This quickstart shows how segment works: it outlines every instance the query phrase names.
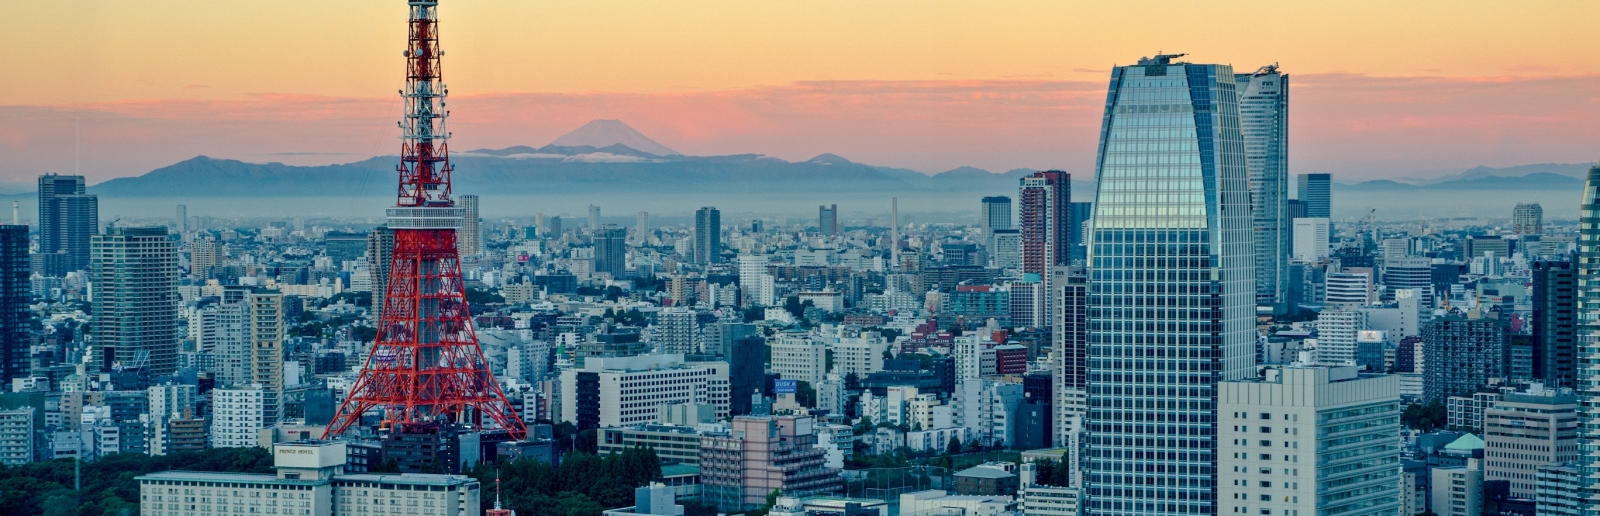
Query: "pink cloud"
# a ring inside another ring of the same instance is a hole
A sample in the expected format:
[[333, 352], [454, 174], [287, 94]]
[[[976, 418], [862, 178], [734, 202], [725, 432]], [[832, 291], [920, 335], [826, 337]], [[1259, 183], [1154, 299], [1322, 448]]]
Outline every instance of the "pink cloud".
[[[450, 125], [455, 150], [516, 145], [542, 145], [594, 118], [619, 118], [669, 147], [688, 154], [758, 153], [799, 160], [829, 151], [861, 162], [935, 172], [966, 165], [992, 169], [1059, 167], [1078, 173], [1091, 172], [1104, 95], [1104, 83], [1027, 80], [988, 81], [819, 81], [721, 91], [668, 94], [594, 93], [493, 93], [452, 96]], [[1327, 171], [1355, 179], [1459, 170], [1474, 166], [1594, 160], [1594, 142], [1600, 139], [1600, 77], [1492, 78], [1371, 77], [1351, 74], [1294, 74], [1291, 113], [1292, 168], [1296, 172]], [[396, 151], [397, 98], [338, 98], [291, 94], [261, 94], [233, 100], [147, 100], [61, 106], [0, 106], [0, 152], [11, 158], [0, 164], [0, 178], [25, 181], [42, 172], [71, 172], [74, 167], [74, 122], [82, 120], [82, 172], [98, 180], [137, 174], [197, 155], [302, 164], [349, 161]]]

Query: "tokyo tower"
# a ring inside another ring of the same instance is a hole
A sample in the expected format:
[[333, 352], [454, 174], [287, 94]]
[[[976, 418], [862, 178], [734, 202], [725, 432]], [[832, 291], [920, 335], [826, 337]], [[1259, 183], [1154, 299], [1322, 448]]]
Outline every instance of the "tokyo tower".
[[322, 437], [336, 437], [361, 420], [362, 414], [375, 407], [383, 410], [385, 427], [395, 424], [459, 422], [481, 427], [486, 417], [518, 439], [525, 437], [526, 428], [491, 375], [472, 326], [460, 268], [456, 233], [463, 223], [464, 213], [451, 198], [451, 168], [448, 157], [445, 101], [448, 91], [441, 79], [437, 25], [436, 0], [409, 0], [409, 45], [405, 52], [407, 75], [403, 97], [406, 111], [399, 125], [403, 133], [396, 207], [387, 210], [388, 228], [394, 231], [393, 256], [375, 343], [358, 377]]

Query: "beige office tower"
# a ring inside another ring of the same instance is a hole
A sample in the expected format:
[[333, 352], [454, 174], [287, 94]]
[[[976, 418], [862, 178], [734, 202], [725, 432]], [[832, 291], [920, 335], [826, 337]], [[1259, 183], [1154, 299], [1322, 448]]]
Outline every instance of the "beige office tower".
[[210, 236], [202, 238], [197, 238], [190, 245], [190, 274], [198, 282], [203, 284], [205, 280], [211, 279], [214, 275], [214, 268], [222, 263], [223, 253], [221, 243]]

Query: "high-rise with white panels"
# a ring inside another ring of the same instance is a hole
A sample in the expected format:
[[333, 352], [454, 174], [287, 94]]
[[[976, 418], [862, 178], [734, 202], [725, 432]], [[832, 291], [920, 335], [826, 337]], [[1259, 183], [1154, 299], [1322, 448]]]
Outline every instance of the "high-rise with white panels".
[[[1579, 481], [1586, 497], [1591, 500], [1600, 497], [1600, 364], [1590, 358], [1600, 354], [1600, 164], [1589, 169], [1581, 199], [1577, 265], [1578, 340], [1576, 355], [1580, 357], [1576, 372], [1579, 409]], [[1600, 504], [1589, 503], [1585, 506], [1583, 514], [1590, 515], [1600, 514]]]
[[1258, 305], [1279, 307], [1285, 298], [1288, 255], [1291, 251], [1290, 220], [1287, 216], [1288, 186], [1288, 132], [1289, 76], [1280, 72], [1276, 64], [1262, 67], [1252, 73], [1235, 75], [1239, 97], [1239, 125], [1244, 142], [1253, 211], [1253, 229], [1256, 270], [1256, 297]]
[[1235, 79], [1230, 65], [1180, 63], [1179, 55], [1160, 55], [1113, 69], [1103, 120], [1096, 177], [1096, 196], [1089, 237], [1087, 491], [1086, 515], [1215, 514], [1217, 382], [1246, 379], [1254, 373], [1255, 301], [1251, 202]]

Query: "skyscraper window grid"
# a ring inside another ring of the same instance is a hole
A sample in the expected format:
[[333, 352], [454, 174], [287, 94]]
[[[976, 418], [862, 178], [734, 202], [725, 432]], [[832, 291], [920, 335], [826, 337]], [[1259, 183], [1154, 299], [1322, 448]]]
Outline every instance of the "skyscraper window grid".
[[1232, 67], [1225, 65], [1198, 65], [1173, 62], [1177, 55], [1162, 55], [1113, 70], [1103, 122], [1090, 246], [1088, 492], [1087, 514], [1214, 514], [1216, 382], [1243, 379], [1253, 373], [1255, 295], [1249, 190]]

